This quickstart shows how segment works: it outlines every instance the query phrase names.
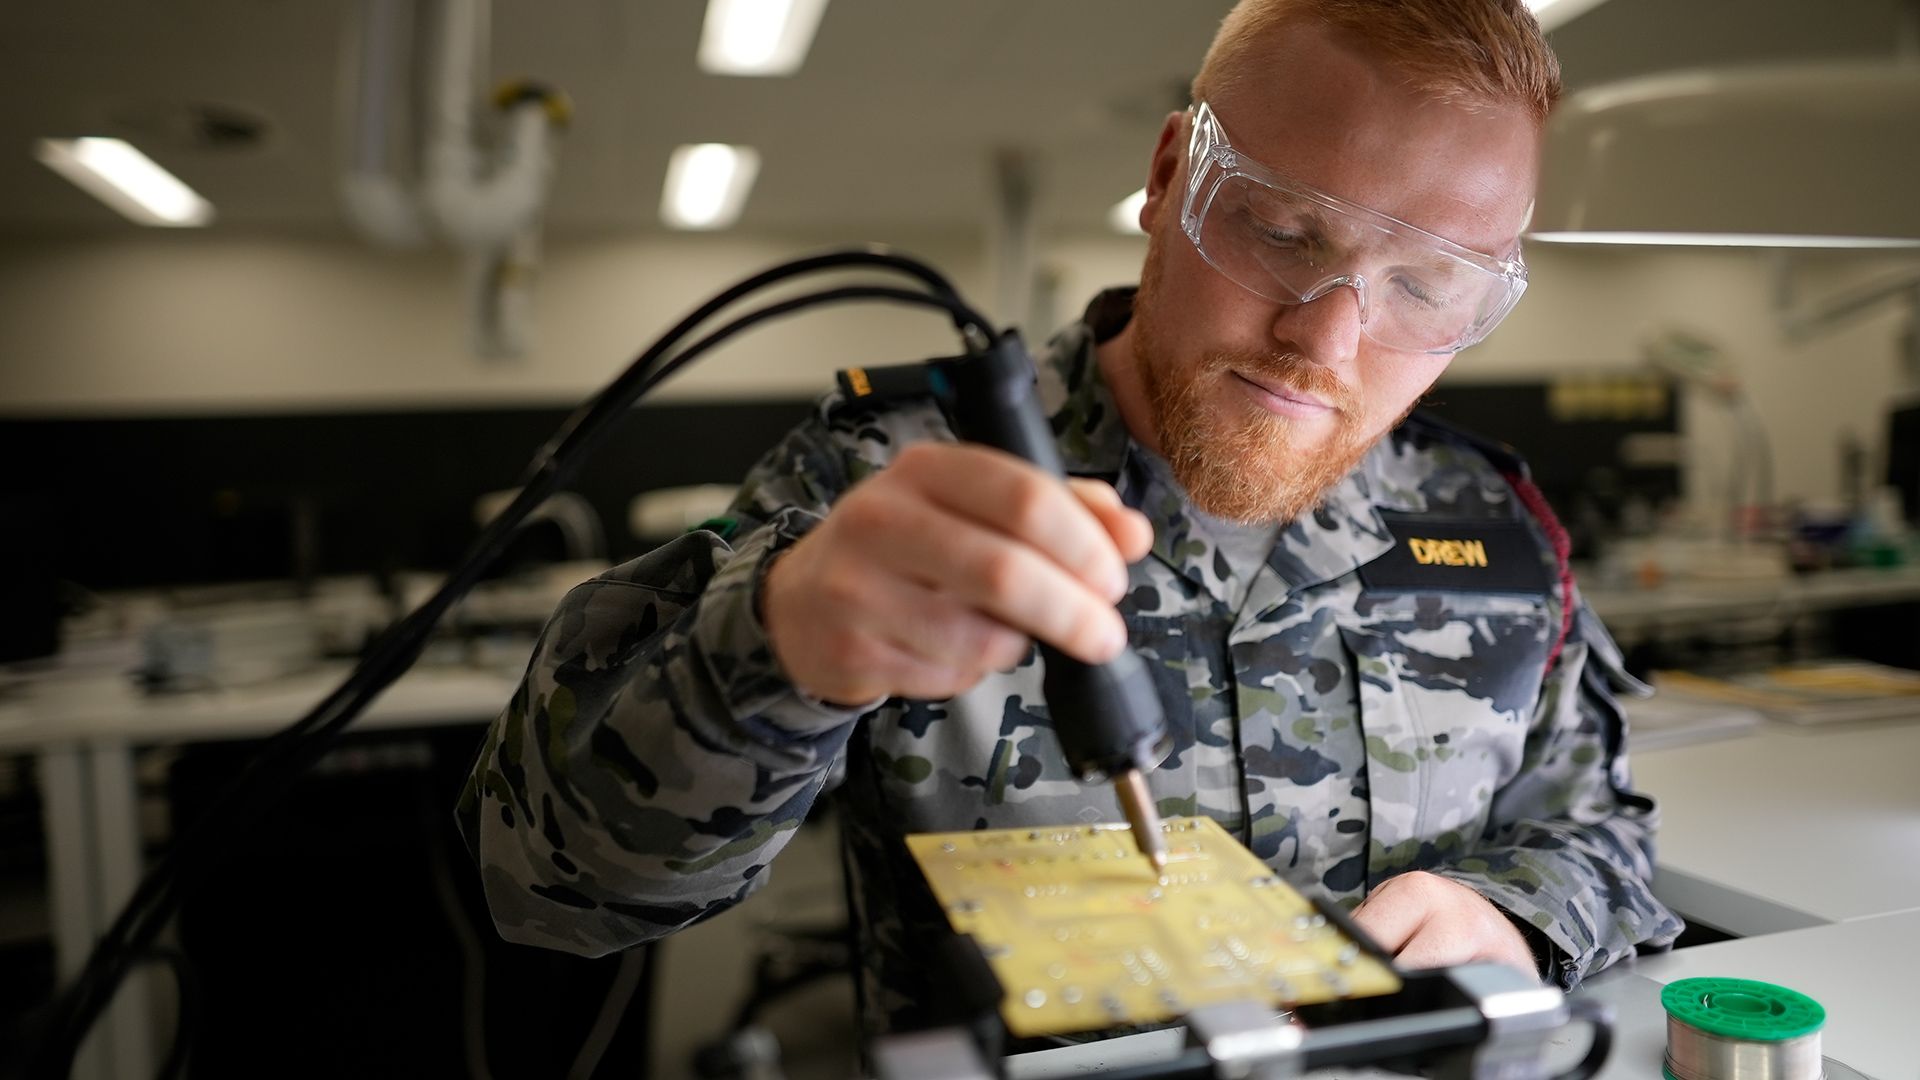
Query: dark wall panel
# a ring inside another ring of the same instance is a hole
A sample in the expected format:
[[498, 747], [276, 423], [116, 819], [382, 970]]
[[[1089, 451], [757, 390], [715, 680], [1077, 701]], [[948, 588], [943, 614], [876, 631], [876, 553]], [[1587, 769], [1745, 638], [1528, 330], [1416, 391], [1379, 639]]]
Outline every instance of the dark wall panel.
[[[50, 540], [52, 573], [94, 589], [290, 577], [303, 561], [316, 574], [448, 567], [475, 535], [474, 499], [517, 483], [535, 452], [558, 429], [568, 409], [524, 408], [135, 419], [0, 420], [0, 503], [14, 512], [4, 527], [36, 530]], [[617, 558], [639, 550], [626, 528], [628, 501], [643, 490], [686, 484], [735, 481], [812, 407], [805, 400], [667, 405], [638, 408], [612, 431], [571, 486], [599, 511]]]
[[[473, 504], [478, 495], [515, 485], [532, 456], [565, 419], [564, 408], [521, 408], [134, 419], [0, 420], [0, 503], [8, 529], [27, 529], [55, 575], [95, 589], [288, 577], [301, 570], [329, 574], [450, 566], [474, 535]], [[1677, 470], [1628, 470], [1619, 463], [1619, 442], [1633, 432], [1677, 430], [1673, 402], [1661, 416], [1633, 421], [1558, 422], [1549, 415], [1546, 383], [1444, 386], [1434, 391], [1426, 407], [1457, 424], [1513, 444], [1529, 457], [1541, 486], [1585, 548], [1613, 514], [1623, 491], [1661, 502], [1680, 490]], [[642, 406], [616, 427], [572, 485], [599, 511], [616, 559], [641, 550], [626, 528], [628, 501], [642, 491], [685, 484], [734, 482], [813, 406], [806, 400]]]

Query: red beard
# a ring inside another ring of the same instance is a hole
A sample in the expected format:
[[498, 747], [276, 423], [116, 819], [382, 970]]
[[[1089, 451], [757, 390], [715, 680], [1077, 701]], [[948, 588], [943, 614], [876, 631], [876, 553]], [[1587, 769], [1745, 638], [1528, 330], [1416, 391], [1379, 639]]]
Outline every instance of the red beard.
[[[1207, 514], [1243, 523], [1285, 523], [1314, 508], [1362, 460], [1374, 440], [1363, 429], [1356, 395], [1331, 372], [1297, 353], [1212, 352], [1186, 362], [1158, 333], [1159, 251], [1150, 249], [1134, 308], [1133, 349], [1161, 452], [1194, 505]], [[1236, 369], [1263, 382], [1332, 405], [1333, 432], [1305, 445], [1299, 422], [1267, 412], [1252, 402], [1232, 402], [1227, 384]]]

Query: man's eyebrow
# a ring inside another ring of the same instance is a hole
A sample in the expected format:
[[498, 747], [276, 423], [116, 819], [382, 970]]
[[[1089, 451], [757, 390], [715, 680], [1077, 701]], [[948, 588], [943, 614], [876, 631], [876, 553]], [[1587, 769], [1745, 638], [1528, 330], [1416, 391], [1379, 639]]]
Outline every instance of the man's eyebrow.
[[1289, 215], [1297, 219], [1300, 226], [1317, 240], [1324, 240], [1329, 233], [1328, 224], [1329, 219], [1326, 209], [1313, 199], [1283, 191], [1270, 190], [1269, 197], [1276, 209], [1283, 210]]
[[1324, 209], [1314, 202], [1301, 200], [1299, 204], [1304, 229], [1312, 239], [1318, 242], [1326, 240], [1330, 233], [1328, 217]]
[[1458, 259], [1444, 252], [1427, 247], [1417, 245], [1410, 248], [1404, 262], [1417, 268], [1430, 270], [1438, 274], [1446, 274], [1459, 270], [1465, 265]]
[[1453, 258], [1444, 252], [1439, 252], [1422, 244], [1413, 244], [1409, 243], [1404, 249], [1407, 254], [1407, 263], [1435, 271], [1448, 271], [1459, 268], [1459, 259]]

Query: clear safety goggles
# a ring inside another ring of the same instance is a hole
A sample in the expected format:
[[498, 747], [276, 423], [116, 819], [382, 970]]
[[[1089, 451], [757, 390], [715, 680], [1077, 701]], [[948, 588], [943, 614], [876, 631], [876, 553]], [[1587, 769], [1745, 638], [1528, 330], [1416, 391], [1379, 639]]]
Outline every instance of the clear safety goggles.
[[1345, 286], [1357, 292], [1362, 331], [1373, 341], [1390, 349], [1447, 356], [1481, 341], [1515, 305], [1527, 286], [1526, 268], [1517, 253], [1508, 260], [1477, 252], [1368, 208], [1287, 179], [1236, 150], [1208, 104], [1202, 102], [1193, 110], [1182, 226], [1202, 257], [1227, 278], [1266, 299], [1292, 305], [1309, 303]]

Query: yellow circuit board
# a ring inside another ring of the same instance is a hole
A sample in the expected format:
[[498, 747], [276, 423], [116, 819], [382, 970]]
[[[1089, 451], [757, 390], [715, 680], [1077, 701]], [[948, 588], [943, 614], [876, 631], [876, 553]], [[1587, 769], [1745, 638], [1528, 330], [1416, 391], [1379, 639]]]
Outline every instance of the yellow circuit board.
[[1158, 877], [1124, 825], [1104, 824], [911, 835], [905, 841], [955, 931], [975, 938], [1005, 991], [1001, 1012], [1009, 1030], [1018, 1037], [1058, 1034], [1172, 1020], [1201, 1005], [1237, 999], [1264, 1000], [1283, 1007], [1392, 993], [1402, 984], [1391, 968], [1362, 949], [1209, 817], [1167, 819], [1168, 864]]

